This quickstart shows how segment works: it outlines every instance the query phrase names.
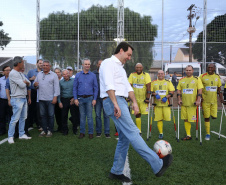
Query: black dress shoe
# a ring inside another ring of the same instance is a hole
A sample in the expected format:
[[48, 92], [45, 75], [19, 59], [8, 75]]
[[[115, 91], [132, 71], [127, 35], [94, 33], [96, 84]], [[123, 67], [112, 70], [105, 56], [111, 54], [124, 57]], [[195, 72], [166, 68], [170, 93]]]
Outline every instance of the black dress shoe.
[[122, 182], [131, 182], [131, 179], [127, 177], [123, 174], [119, 175], [114, 174], [110, 172], [109, 177], [111, 179], [117, 179], [121, 181]]
[[81, 138], [85, 137], [85, 134], [81, 133], [80, 132], [79, 139], [83, 139]]
[[162, 176], [168, 167], [172, 164], [173, 158], [172, 154], [169, 154], [162, 159], [163, 161], [163, 165], [159, 172], [156, 174], [155, 173], [156, 177], [158, 177]]

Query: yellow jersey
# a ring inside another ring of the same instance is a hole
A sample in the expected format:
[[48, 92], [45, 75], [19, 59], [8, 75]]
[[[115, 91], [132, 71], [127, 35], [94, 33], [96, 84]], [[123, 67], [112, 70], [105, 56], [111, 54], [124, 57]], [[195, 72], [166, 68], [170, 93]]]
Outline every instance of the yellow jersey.
[[181, 91], [182, 95], [182, 105], [185, 106], [195, 106], [194, 104], [196, 101], [197, 96], [197, 92], [198, 90], [203, 88], [203, 85], [201, 81], [198, 77], [193, 77], [194, 76], [190, 77], [185, 77], [180, 79], [178, 84], [177, 89]]
[[217, 89], [222, 86], [220, 78], [218, 74], [209, 75], [208, 73], [203, 73], [205, 74], [201, 74], [199, 78], [200, 78], [202, 82], [204, 87], [202, 93], [203, 102], [208, 103], [217, 103]]
[[[175, 89], [171, 81], [167, 80], [163, 79], [165, 80], [156, 80], [151, 83], [151, 91], [156, 93], [156, 94], [160, 95], [161, 99], [170, 93], [168, 92], [171, 91], [175, 91]], [[167, 101], [164, 103], [160, 101], [155, 98], [155, 102], [156, 106], [168, 106], [169, 104], [169, 102]]]
[[149, 83], [151, 83], [151, 78], [149, 74], [144, 72], [140, 73], [142, 74], [137, 74], [135, 71], [135, 73], [131, 73], [128, 80], [131, 85], [132, 85], [137, 101], [144, 101], [146, 98], [147, 89], [146, 85]]

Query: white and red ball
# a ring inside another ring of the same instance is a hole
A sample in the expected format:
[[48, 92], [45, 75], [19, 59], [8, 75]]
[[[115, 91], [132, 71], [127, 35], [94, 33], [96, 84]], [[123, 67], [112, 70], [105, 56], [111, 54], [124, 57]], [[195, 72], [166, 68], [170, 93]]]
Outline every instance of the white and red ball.
[[166, 157], [165, 156], [172, 153], [172, 148], [169, 142], [168, 142], [164, 140], [161, 140], [157, 141], [154, 145], [153, 151], [154, 150], [157, 154], [160, 158]]

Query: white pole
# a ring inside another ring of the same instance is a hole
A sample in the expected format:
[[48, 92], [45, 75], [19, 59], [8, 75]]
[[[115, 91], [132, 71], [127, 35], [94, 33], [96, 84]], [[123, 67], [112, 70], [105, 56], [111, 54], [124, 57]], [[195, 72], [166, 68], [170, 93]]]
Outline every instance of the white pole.
[[163, 47], [164, 33], [164, 0], [162, 0], [162, 45], [161, 58], [162, 62], [161, 67], [162, 65], [162, 71], [163, 69]]
[[207, 17], [207, 0], [203, 0], [204, 4], [203, 11], [204, 9], [203, 16], [203, 71], [201, 72], [205, 73], [206, 71], [206, 30], [207, 32], [206, 28], [207, 24], [207, 19], [206, 21]]
[[79, 54], [80, 56], [79, 49], [79, 18], [80, 4], [80, 0], [78, 0], [78, 34], [77, 43], [78, 41], [77, 46], [77, 73], [79, 70]]
[[39, 58], [40, 44], [40, 0], [37, 0], [36, 3], [36, 62]]

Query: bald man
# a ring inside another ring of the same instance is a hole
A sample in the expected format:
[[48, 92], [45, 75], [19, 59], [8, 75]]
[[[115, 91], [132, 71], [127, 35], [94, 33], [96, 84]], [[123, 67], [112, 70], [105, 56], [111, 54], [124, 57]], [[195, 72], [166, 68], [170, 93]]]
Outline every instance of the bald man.
[[143, 71], [143, 66], [141, 63], [137, 63], [135, 67], [135, 70], [136, 72], [130, 74], [129, 78], [129, 82], [133, 88], [138, 105], [139, 109], [139, 113], [136, 116], [136, 124], [140, 131], [140, 135], [142, 133], [141, 128], [141, 116], [142, 114], [147, 115], [148, 113], [148, 105], [151, 91], [151, 79], [149, 74], [144, 72]]
[[154, 112], [155, 110], [155, 116], [154, 121], [157, 121], [157, 125], [159, 132], [159, 139], [163, 139], [163, 120], [166, 121], [171, 121], [171, 111], [169, 105], [169, 100], [168, 100], [173, 94], [175, 90], [175, 89], [171, 81], [165, 79], [165, 76], [164, 71], [160, 70], [159, 70], [157, 75], [158, 79], [152, 82], [151, 85], [151, 90], [155, 100], [155, 107]]
[[215, 64], [213, 63], [214, 64], [209, 64], [207, 68], [207, 72], [203, 74], [201, 74], [199, 78], [200, 78], [202, 82], [204, 87], [202, 93], [203, 91], [202, 96], [203, 100], [202, 101], [202, 105], [204, 116], [205, 121], [206, 135], [205, 140], [210, 140], [210, 117], [211, 115], [212, 119], [216, 119], [217, 117], [217, 107], [218, 109], [217, 100], [217, 94], [219, 94], [220, 102], [223, 103], [224, 103], [223, 96], [221, 90], [221, 86], [222, 86], [220, 78], [221, 77], [217, 74], [215, 74]]

